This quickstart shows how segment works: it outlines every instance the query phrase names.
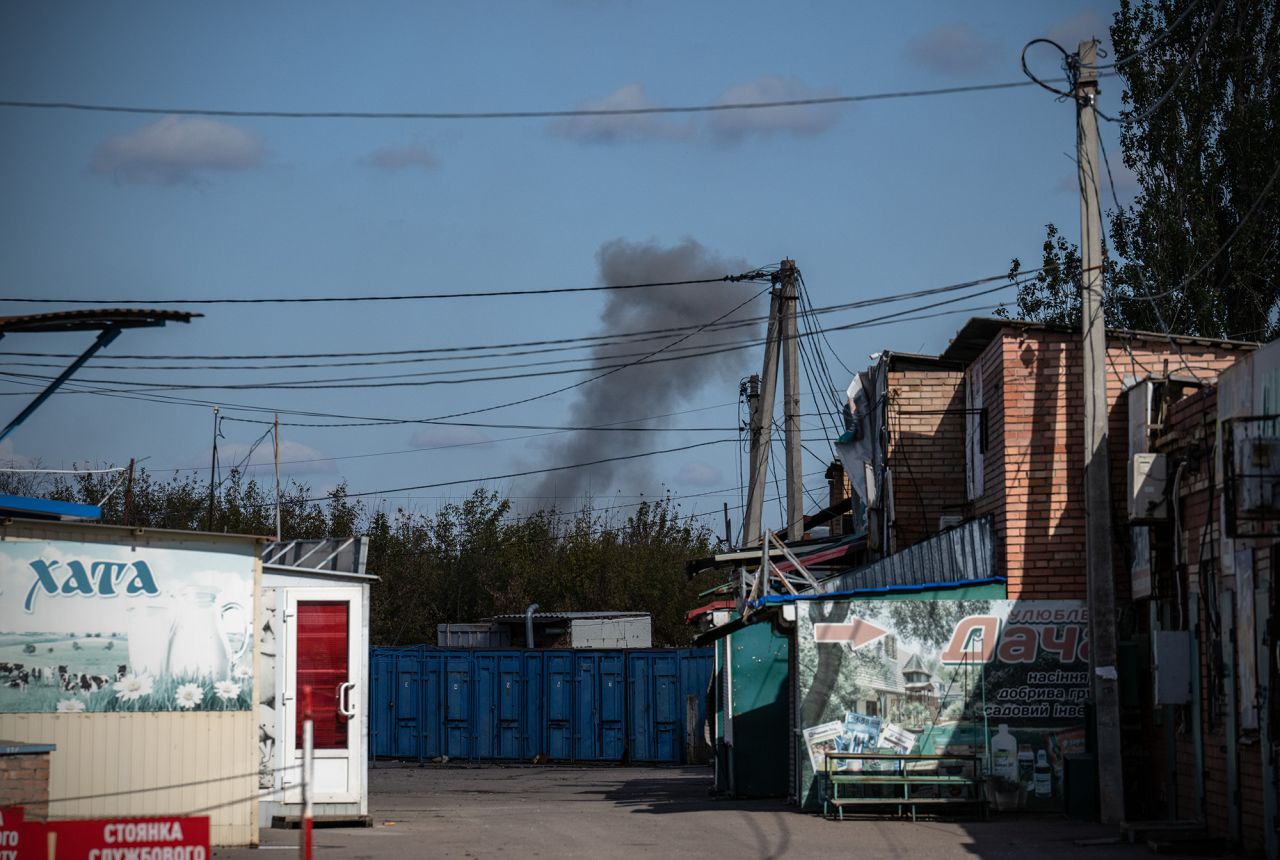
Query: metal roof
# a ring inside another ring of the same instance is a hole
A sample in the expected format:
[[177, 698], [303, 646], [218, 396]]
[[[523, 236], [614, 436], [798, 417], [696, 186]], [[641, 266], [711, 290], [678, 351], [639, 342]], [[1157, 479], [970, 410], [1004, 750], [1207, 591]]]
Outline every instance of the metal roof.
[[364, 575], [369, 542], [363, 537], [283, 540], [270, 543], [262, 553], [263, 565], [300, 570], [360, 575]]
[[28, 315], [0, 316], [0, 333], [39, 333], [100, 330], [111, 327], [118, 328], [136, 328], [162, 326], [169, 322], [186, 322], [203, 314], [185, 311], [150, 309], [111, 308], [59, 311]]
[[[651, 613], [630, 611], [568, 611], [566, 612], [536, 612], [532, 614], [533, 621], [545, 621], [622, 618], [649, 617]], [[524, 622], [526, 617], [525, 613], [513, 613], [509, 614], [496, 615], [486, 620], [502, 623]]]
[[[1007, 329], [1022, 332], [1040, 332], [1066, 334], [1078, 334], [1078, 327], [1021, 320], [976, 317], [970, 319], [957, 333], [940, 357], [943, 361], [955, 361], [966, 365], [978, 357], [1000, 332]], [[1172, 341], [1177, 344], [1231, 349], [1254, 350], [1260, 345], [1254, 342], [1167, 334], [1137, 330], [1108, 328], [1107, 337], [1120, 340], [1149, 341], [1168, 344]]]
[[[962, 524], [870, 564], [819, 581], [817, 594], [831, 594], [870, 588], [934, 585], [988, 580], [998, 575], [994, 537], [994, 518], [988, 515]], [[810, 588], [808, 594], [816, 593]]]
[[0, 516], [16, 516], [44, 520], [69, 521], [96, 521], [101, 519], [101, 507], [92, 505], [13, 495], [0, 494]]

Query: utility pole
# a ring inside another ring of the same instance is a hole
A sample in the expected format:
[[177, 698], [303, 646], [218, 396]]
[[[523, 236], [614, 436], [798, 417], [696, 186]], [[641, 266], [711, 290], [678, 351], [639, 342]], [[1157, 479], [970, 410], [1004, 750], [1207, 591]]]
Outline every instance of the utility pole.
[[780, 331], [781, 326], [780, 313], [782, 303], [780, 289], [774, 288], [771, 292], [764, 357], [757, 408], [753, 410], [751, 418], [751, 444], [748, 486], [742, 540], [743, 547], [755, 546], [762, 538], [762, 514], [775, 401]]
[[207, 525], [207, 531], [213, 531], [213, 526], [215, 495], [215, 475], [217, 460], [217, 447], [219, 407], [215, 406], [213, 410], [213, 428], [208, 500]]
[[1106, 370], [1106, 336], [1103, 304], [1102, 239], [1099, 200], [1099, 146], [1095, 102], [1098, 92], [1096, 61], [1097, 43], [1091, 40], [1080, 43], [1077, 56], [1078, 72], [1074, 93], [1077, 109], [1077, 161], [1081, 198], [1082, 334], [1084, 411], [1086, 546], [1091, 675], [1096, 731], [1100, 810], [1103, 824], [1119, 824], [1125, 818], [1119, 695], [1116, 665], [1115, 597], [1111, 521], [1110, 472], [1108, 450], [1108, 404]]
[[279, 425], [278, 412], [274, 417], [273, 434], [274, 460], [275, 490], [275, 510], [276, 542], [282, 541], [281, 508], [280, 477], [279, 442]]
[[131, 457], [128, 468], [123, 504], [122, 524], [127, 526], [130, 522], [131, 512], [133, 497], [133, 484], [136, 459]]
[[800, 425], [799, 350], [797, 317], [798, 301], [797, 271], [793, 260], [783, 259], [780, 266], [782, 331], [781, 342], [782, 347], [784, 432], [787, 498], [787, 538], [793, 541], [803, 538], [804, 528], [803, 486]]

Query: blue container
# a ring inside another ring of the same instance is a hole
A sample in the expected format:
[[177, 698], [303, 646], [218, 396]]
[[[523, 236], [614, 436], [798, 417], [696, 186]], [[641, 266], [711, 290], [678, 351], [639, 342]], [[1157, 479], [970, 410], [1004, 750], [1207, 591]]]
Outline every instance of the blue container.
[[370, 658], [370, 735], [371, 755], [375, 757], [398, 757], [393, 728], [396, 691], [393, 657], [383, 649], [373, 649]]
[[449, 649], [419, 646], [372, 649], [370, 660], [371, 698], [370, 751], [375, 756], [425, 760], [445, 755], [453, 759], [494, 760], [527, 760], [541, 754], [553, 760], [678, 762], [682, 760], [686, 695], [696, 695], [701, 715], [712, 662], [709, 650], [671, 649], [546, 651], [515, 649], [489, 650]]

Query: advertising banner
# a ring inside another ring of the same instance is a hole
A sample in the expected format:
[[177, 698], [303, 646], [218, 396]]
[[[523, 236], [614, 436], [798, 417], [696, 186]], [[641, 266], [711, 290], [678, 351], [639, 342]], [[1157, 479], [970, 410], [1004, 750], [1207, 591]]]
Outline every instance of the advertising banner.
[[[1003, 808], [1061, 809], [1064, 756], [1083, 751], [1085, 704], [1089, 694], [1087, 610], [1081, 601], [936, 600], [867, 600], [801, 604], [797, 628], [798, 692], [802, 730], [840, 723], [841, 734], [824, 738], [831, 751], [978, 755], [983, 760], [993, 801]], [[802, 772], [801, 803], [812, 807], [814, 769]]]
[[219, 552], [142, 545], [134, 547], [95, 543], [13, 539], [0, 544], [0, 712], [50, 712], [250, 710], [252, 703], [254, 552], [249, 544]]

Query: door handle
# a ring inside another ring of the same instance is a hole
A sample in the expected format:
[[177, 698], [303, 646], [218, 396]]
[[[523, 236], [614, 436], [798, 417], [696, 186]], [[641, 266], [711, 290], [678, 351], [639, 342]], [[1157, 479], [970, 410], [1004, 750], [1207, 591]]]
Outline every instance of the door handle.
[[356, 685], [351, 682], [345, 682], [340, 684], [337, 690], [337, 707], [339, 712], [345, 717], [349, 719], [355, 717], [355, 712], [349, 701], [349, 695], [351, 691]]

